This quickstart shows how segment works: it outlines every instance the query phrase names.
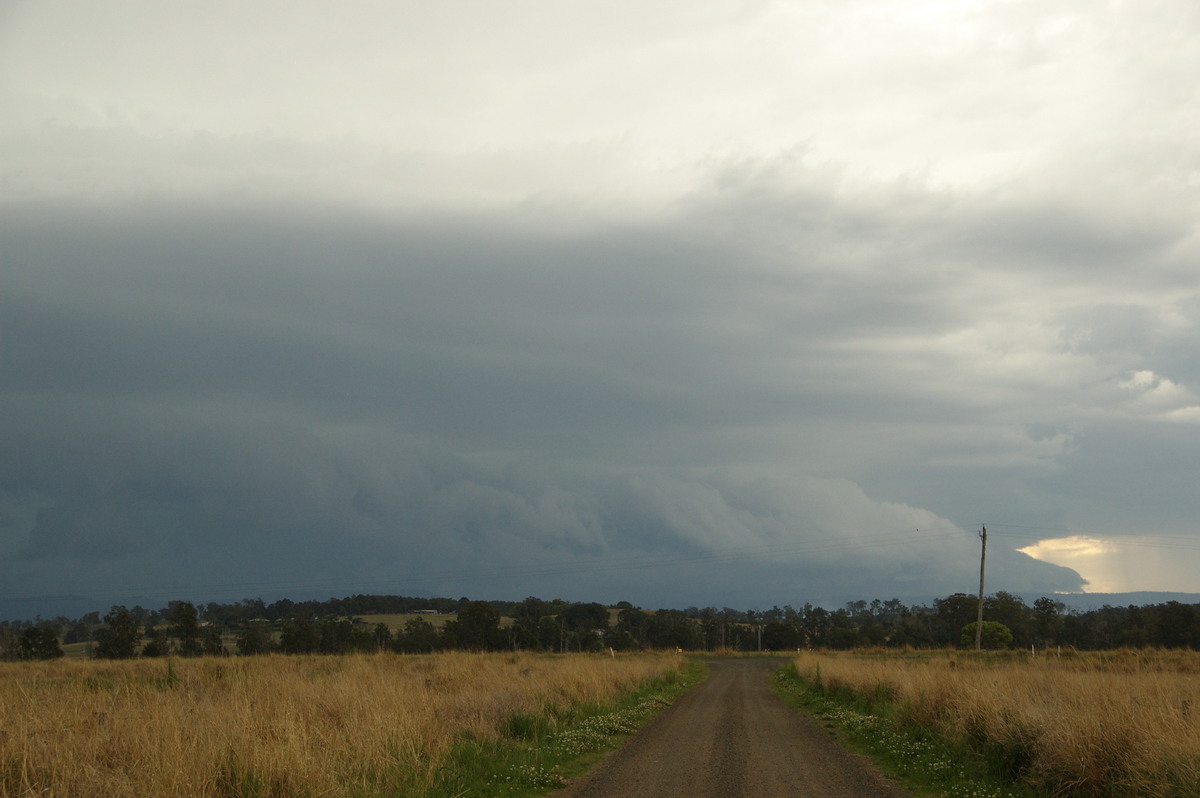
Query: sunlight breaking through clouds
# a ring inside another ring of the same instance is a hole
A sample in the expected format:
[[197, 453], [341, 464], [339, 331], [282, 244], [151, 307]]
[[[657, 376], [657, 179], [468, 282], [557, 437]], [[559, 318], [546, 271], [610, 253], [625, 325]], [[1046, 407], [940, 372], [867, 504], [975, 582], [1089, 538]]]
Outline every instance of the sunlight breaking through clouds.
[[1086, 580], [1085, 593], [1115, 593], [1137, 591], [1191, 590], [1196, 543], [1186, 537], [1154, 535], [1136, 537], [1126, 535], [1110, 538], [1081, 534], [1042, 540], [1017, 550], [1040, 561], [1073, 569]]
[[1122, 588], [1111, 582], [1112, 556], [1120, 553], [1120, 547], [1115, 542], [1083, 535], [1075, 535], [1066, 537], [1041, 540], [1034, 544], [1017, 550], [1041, 561], [1072, 568], [1081, 574], [1086, 581], [1085, 592], [1116, 592]]

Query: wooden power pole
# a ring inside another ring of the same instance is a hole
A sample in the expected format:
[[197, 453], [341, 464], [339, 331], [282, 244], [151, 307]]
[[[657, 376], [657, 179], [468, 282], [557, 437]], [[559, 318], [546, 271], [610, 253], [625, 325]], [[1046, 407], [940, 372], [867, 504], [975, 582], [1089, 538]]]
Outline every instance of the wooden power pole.
[[979, 534], [982, 543], [981, 550], [980, 577], [975, 642], [975, 648], [977, 651], [982, 649], [982, 631], [984, 600], [984, 581], [987, 537], [986, 525], [981, 525], [981, 531]]

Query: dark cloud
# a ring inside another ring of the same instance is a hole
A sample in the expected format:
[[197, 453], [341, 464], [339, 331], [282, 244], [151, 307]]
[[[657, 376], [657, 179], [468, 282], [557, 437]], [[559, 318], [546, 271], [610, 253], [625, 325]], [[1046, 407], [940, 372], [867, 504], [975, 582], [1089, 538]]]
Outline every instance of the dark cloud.
[[[56, 567], [75, 589], [106, 595], [225, 597], [350, 591], [492, 595], [535, 593], [616, 600], [621, 595], [646, 604], [720, 604], [842, 599], [885, 584], [896, 594], [925, 595], [970, 587], [975, 553], [972, 538], [928, 512], [875, 502], [846, 480], [741, 480], [724, 477], [680, 477], [657, 469], [549, 468], [531, 464], [488, 466], [392, 444], [349, 449], [321, 441], [300, 429], [215, 425], [134, 431], [117, 424], [113, 434], [74, 442], [75, 474], [42, 469], [20, 490], [5, 473], [6, 500], [26, 498], [40, 506], [27, 528], [9, 530], [6, 584], [18, 592], [35, 590], [29, 574]], [[1078, 586], [1073, 573], [1030, 561], [1023, 567], [997, 566], [1002, 579], [1022, 589], [1067, 589]], [[4, 442], [25, 444], [20, 450], [43, 449], [58, 436], [58, 425], [39, 439], [27, 429], [4, 429]], [[90, 428], [119, 411], [87, 419]]]
[[[1155, 536], [1195, 542], [1189, 453], [1200, 419], [1197, 260], [1194, 3], [946, 6], [713, 2], [660, 5], [597, 3], [559, 14], [484, 7], [469, 15], [391, 3], [332, 20], [317, 3], [290, 3], [288, 14], [217, 2], [183, 26], [177, 9], [131, 0], [125, 14], [40, 3], [7, 10], [0, 35], [0, 451], [0, 586], [24, 597], [79, 589], [213, 592], [398, 590], [728, 603], [971, 588], [980, 522], [992, 529], [997, 588], [1071, 589], [1079, 576], [1014, 553], [1040, 536]], [[1122, 568], [1095, 583], [1156, 587], [1163, 561], [1115, 546]], [[1174, 588], [1196, 579], [1180, 566]]]
[[[869, 429], [957, 412], [952, 402], [914, 402], [913, 392], [852, 342], [909, 328], [929, 333], [927, 282], [838, 276], [798, 264], [795, 280], [773, 257], [733, 249], [693, 218], [654, 229], [611, 228], [572, 235], [533, 234], [468, 218], [374, 221], [309, 210], [239, 213], [140, 209], [124, 214], [38, 214], [6, 225], [16, 268], [3, 296], [4, 422], [0, 491], [14, 508], [4, 527], [5, 582], [18, 596], [46, 590], [45, 573], [57, 571], [79, 589], [103, 595], [226, 597], [353, 591], [503, 595], [544, 594], [668, 604], [755, 604], [879, 594], [930, 595], [971, 588], [976, 552], [973, 537], [931, 511], [873, 499], [823, 455], [840, 446], [856, 461], [873, 444], [894, 445]], [[997, 574], [1015, 590], [1069, 590], [1080, 586], [1077, 574], [1019, 556], [997, 556]], [[816, 441], [813, 428], [848, 423], [842, 440]]]

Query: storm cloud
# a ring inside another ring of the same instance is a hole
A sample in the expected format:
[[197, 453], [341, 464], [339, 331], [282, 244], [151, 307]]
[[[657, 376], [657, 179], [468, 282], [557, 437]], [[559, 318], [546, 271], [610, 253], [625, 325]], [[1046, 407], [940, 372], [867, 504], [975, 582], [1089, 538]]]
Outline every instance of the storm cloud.
[[[1122, 589], [1200, 589], [1183, 565], [1195, 558], [1198, 324], [1196, 213], [1200, 151], [1189, 132], [1199, 21], [1186, 3], [1158, 3], [1148, 10], [986, 3], [970, 13], [921, 4], [800, 4], [798, 15], [761, 3], [699, 3], [640, 18], [619, 3], [603, 26], [598, 5], [550, 13], [538, 37], [528, 28], [539, 4], [459, 20], [400, 4], [324, 27], [318, 7], [300, 3], [268, 13], [221, 3], [172, 11], [134, 2], [138, 24], [120, 27], [75, 3], [9, 11], [0, 166], [0, 509], [0, 577], [5, 595], [223, 599], [375, 592], [752, 606], [971, 591], [977, 583], [980, 523], [991, 529], [989, 586], [1020, 592], [1081, 591], [1090, 577], [1016, 551], [1046, 538], [1180, 544], [1179, 572], [1125, 573]], [[126, 57], [90, 68], [102, 42]], [[814, 30], [841, 37], [845, 50], [822, 44]], [[79, 27], [90, 19], [99, 35], [81, 44]], [[213, 24], [229, 34], [209, 53]]]

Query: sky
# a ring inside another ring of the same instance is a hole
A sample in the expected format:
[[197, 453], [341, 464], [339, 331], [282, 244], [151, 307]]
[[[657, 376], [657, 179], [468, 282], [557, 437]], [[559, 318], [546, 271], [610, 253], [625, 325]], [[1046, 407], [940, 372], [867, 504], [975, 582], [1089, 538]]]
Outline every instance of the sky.
[[983, 525], [988, 526], [987, 592], [1200, 591], [1200, 237], [1200, 7], [1190, 0], [934, 0], [374, 2], [116, 2], [0, 1], [0, 598], [44, 613], [66, 596], [108, 603], [388, 594], [750, 608], [976, 591]]

